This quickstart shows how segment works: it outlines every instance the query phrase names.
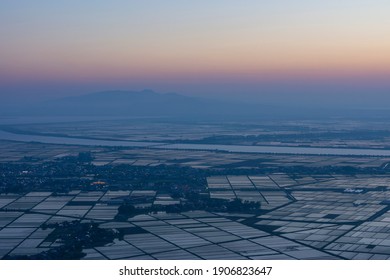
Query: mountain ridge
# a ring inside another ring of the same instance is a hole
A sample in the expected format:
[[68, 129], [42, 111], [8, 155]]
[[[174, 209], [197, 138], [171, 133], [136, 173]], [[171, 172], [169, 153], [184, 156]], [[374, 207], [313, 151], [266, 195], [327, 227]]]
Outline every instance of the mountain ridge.
[[37, 110], [43, 114], [53, 114], [92, 115], [135, 116], [160, 116], [175, 117], [237, 115], [258, 114], [258, 107], [250, 104], [238, 104], [234, 102], [221, 101], [205, 98], [187, 96], [175, 93], [158, 93], [152, 90], [146, 89], [141, 91], [113, 90], [103, 91], [47, 101], [38, 106]]
[[[176, 93], [158, 93], [149, 89], [139, 91], [125, 90], [108, 90], [76, 96], [64, 97], [32, 105], [9, 109], [8, 111], [2, 110], [2, 115], [40, 116], [45, 117], [61, 116], [82, 117], [154, 117], [164, 117], [180, 119], [233, 119], [237, 120], [244, 119], [280, 119], [303, 118], [307, 119], [320, 118], [327, 118], [350, 117], [354, 118], [377, 117], [378, 112], [349, 110], [345, 108], [325, 108], [310, 106], [297, 106], [293, 104], [285, 105], [276, 105], [252, 103], [241, 101], [229, 101], [188, 96], [183, 95]], [[379, 114], [390, 117], [390, 112], [384, 111]]]

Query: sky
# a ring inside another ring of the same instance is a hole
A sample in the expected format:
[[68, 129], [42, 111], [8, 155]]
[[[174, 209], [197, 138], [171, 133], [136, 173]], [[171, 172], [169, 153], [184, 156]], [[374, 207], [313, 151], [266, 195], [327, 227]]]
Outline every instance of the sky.
[[101, 1], [97, 0], [0, 0], [0, 97], [3, 102], [19, 100], [41, 100], [113, 89], [139, 90], [149, 88], [159, 92], [175, 92], [187, 95], [206, 96], [214, 98], [241, 99], [259, 102], [304, 102], [353, 103], [362, 106], [369, 103], [379, 107], [390, 100], [390, 28], [390, 0], [245, 0], [241, 1], [231, 0], [144, 0], [140, 1], [120, 0]]

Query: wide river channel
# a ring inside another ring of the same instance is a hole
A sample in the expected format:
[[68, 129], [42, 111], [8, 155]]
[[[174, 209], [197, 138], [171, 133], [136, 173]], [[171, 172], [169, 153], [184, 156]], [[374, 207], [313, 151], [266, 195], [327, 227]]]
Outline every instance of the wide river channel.
[[383, 157], [390, 156], [390, 150], [374, 149], [359, 149], [337, 148], [294, 147], [282, 146], [254, 146], [232, 145], [200, 144], [190, 144], [184, 143], [172, 144], [157, 142], [144, 142], [122, 141], [91, 139], [62, 137], [19, 134], [12, 133], [0, 130], [0, 140], [6, 140], [24, 142], [34, 142], [50, 144], [76, 145], [91, 146], [122, 147], [141, 147], [157, 149], [184, 150], [222, 151], [226, 152], [243, 153], [282, 154], [318, 155], [352, 156], [379, 156]]

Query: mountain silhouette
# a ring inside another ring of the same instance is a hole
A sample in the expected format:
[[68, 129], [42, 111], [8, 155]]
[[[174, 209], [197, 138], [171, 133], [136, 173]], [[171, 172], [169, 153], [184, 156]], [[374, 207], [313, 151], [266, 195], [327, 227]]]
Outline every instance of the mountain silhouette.
[[120, 116], [143, 117], [169, 117], [214, 116], [231, 116], [254, 115], [259, 113], [259, 107], [251, 104], [229, 102], [204, 98], [192, 97], [182, 95], [174, 93], [157, 93], [151, 90], [135, 91], [130, 91], [112, 90], [77, 96], [69, 97], [48, 101], [32, 109], [35, 113], [51, 115], [68, 115], [91, 116]]
[[377, 117], [380, 115], [390, 117], [390, 111], [354, 110], [350, 110], [342, 108], [331, 108], [291, 104], [272, 105], [268, 104], [250, 103], [247, 101], [230, 101], [186, 96], [174, 93], [157, 93], [151, 90], [135, 91], [111, 90], [77, 96], [67, 97], [52, 100], [41, 103], [37, 105], [23, 106], [7, 111], [2, 110], [3, 115], [17, 115], [50, 117], [54, 116], [87, 117], [134, 117], [138, 118], [151, 117], [163, 117], [183, 119], [213, 119], [217, 120], [224, 119], [236, 120], [245, 119], [277, 119], [306, 118], [310, 119], [317, 118], [328, 118], [343, 117], [364, 118]]

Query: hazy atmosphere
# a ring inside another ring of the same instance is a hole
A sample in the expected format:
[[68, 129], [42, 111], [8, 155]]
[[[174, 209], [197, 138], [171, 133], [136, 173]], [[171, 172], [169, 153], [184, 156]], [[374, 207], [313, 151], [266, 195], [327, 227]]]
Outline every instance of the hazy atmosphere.
[[385, 102], [389, 102], [390, 76], [390, 2], [385, 0], [327, 0], [272, 1], [254, 0], [241, 1], [239, 5], [234, 0], [198, 1], [167, 0], [127, 1], [122, 0], [96, 1], [5, 0], [0, 2], [0, 35], [2, 39], [0, 51], [0, 97], [3, 104], [27, 103], [108, 90], [142, 90], [146, 88], [159, 92], [174, 92], [184, 95], [208, 97], [220, 99], [237, 99], [266, 104], [291, 104], [310, 105], [385, 108]]
[[[139, 270], [152, 265], [127, 260], [173, 260], [173, 266], [180, 266], [180, 260], [222, 260], [218, 262], [189, 262], [190, 267], [175, 275], [161, 265], [156, 276], [188, 276], [227, 279], [229, 275], [237, 279], [272, 275], [272, 279], [316, 279], [339, 275], [346, 279], [359, 280], [390, 273], [359, 262], [354, 269], [343, 263], [335, 273], [328, 269], [333, 260], [390, 260], [390, 0], [378, 0], [137, 0], [0, 0], [0, 260], [40, 260], [29, 266], [0, 266], [0, 279], [83, 279], [112, 279], [126, 275], [136, 277]], [[53, 266], [37, 267], [45, 260], [126, 260], [123, 266], [102, 272], [107, 262], [93, 263], [84, 271], [68, 265], [63, 270]], [[303, 262], [301, 272], [295, 263], [288, 268], [272, 260], [323, 260], [317, 266]], [[319, 275], [305, 278], [309, 268]], [[50, 278], [40, 276], [51, 271]]]

